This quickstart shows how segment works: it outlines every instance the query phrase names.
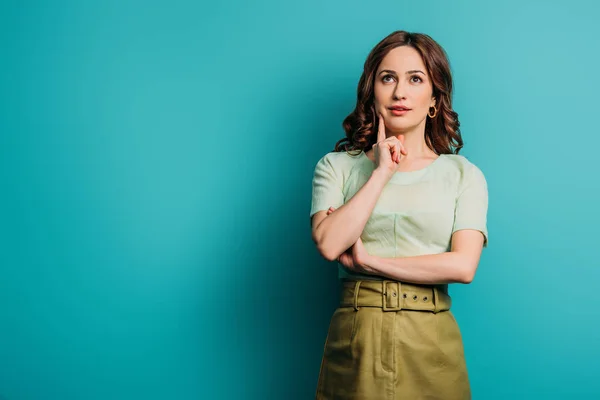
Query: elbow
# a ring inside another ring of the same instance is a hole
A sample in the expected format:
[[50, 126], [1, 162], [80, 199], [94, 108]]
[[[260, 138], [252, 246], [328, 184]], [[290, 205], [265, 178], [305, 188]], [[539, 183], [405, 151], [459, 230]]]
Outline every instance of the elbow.
[[319, 243], [317, 243], [317, 249], [322, 257], [328, 261], [332, 262], [338, 259], [339, 255], [334, 252], [329, 248]]
[[337, 260], [340, 254], [336, 254], [331, 247], [331, 245], [325, 241], [324, 234], [323, 236], [317, 228], [313, 234], [312, 238], [314, 243], [316, 244], [316, 247], [321, 256], [328, 261], [333, 261]]
[[459, 278], [458, 276], [458, 281], [459, 283], [468, 284], [472, 283], [475, 277], [477, 266], [469, 266], [466, 268], [462, 269]]
[[318, 251], [323, 258], [330, 262], [337, 261], [342, 254], [348, 249], [348, 246], [344, 244], [343, 240], [327, 231], [323, 231], [325, 226], [323, 221], [313, 230], [312, 239], [316, 246]]

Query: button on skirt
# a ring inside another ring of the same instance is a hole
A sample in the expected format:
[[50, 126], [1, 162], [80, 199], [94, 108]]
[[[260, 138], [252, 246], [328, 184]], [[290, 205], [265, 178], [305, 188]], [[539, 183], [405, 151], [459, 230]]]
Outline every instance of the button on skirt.
[[[409, 305], [414, 297], [415, 304], [422, 299], [428, 300], [426, 295], [419, 299], [418, 290], [410, 292], [414, 286], [401, 283], [401, 290], [386, 293], [384, 284], [379, 295], [371, 287], [369, 297], [364, 297], [352, 282], [343, 286], [342, 301], [332, 315], [326, 340], [319, 374], [316, 395], [316, 400], [394, 400], [398, 399], [423, 400], [471, 400], [471, 394], [460, 330], [451, 310], [434, 311], [412, 309], [390, 310], [373, 304], [385, 302], [386, 297], [391, 298], [403, 297], [403, 302]], [[354, 299], [354, 304], [347, 304], [343, 299]], [[366, 299], [361, 304], [360, 299]]]

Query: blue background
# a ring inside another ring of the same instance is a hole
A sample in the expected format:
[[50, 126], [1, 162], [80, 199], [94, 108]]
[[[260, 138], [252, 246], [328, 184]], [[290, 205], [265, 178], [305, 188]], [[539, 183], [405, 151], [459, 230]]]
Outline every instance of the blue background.
[[462, 330], [475, 399], [600, 399], [599, 270], [597, 228], [600, 224], [597, 151], [600, 147], [598, 124], [599, 5], [591, 1], [417, 2], [279, 1], [205, 3], [178, 1], [96, 1], [4, 1], [0, 7], [0, 184], [0, 400], [61, 399], [313, 399], [327, 327], [337, 299], [336, 265], [320, 258], [311, 240], [308, 216], [313, 165], [343, 136], [341, 121], [354, 107], [356, 86], [368, 51], [387, 34], [399, 29], [429, 34], [448, 51], [455, 81], [454, 107], [459, 114], [465, 147], [462, 153], [483, 170], [489, 183], [489, 248], [484, 250], [478, 273], [472, 285], [452, 285], [453, 309]]

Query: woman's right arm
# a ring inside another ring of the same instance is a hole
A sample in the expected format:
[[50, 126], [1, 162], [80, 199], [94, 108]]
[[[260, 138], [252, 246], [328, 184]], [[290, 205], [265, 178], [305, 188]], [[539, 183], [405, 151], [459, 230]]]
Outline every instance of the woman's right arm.
[[335, 260], [358, 240], [376, 204], [383, 189], [393, 174], [402, 156], [407, 154], [402, 142], [404, 137], [400, 135], [402, 141], [394, 136], [386, 137], [384, 120], [380, 115], [378, 124], [377, 143], [373, 146], [376, 167], [368, 180], [349, 201], [337, 207], [336, 211], [327, 216], [327, 210], [319, 211], [313, 215], [311, 222], [312, 228], [312, 237], [321, 255], [329, 261]]
[[336, 209], [336, 211], [327, 216], [327, 210], [315, 213], [312, 218], [312, 237], [320, 254], [329, 261], [335, 260], [358, 240], [374, 208], [381, 193], [389, 178], [385, 171], [376, 168], [369, 179], [349, 201]]

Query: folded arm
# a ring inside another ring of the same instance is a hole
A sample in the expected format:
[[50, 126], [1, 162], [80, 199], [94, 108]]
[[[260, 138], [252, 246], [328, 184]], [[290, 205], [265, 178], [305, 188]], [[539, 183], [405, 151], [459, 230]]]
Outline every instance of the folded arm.
[[328, 216], [326, 210], [315, 213], [312, 218], [312, 238], [315, 243], [320, 254], [329, 261], [334, 261], [357, 241], [370, 217], [380, 195], [389, 178], [385, 173], [375, 170], [369, 179], [349, 201], [337, 208], [336, 212]]
[[455, 232], [452, 236], [452, 245], [451, 251], [443, 253], [408, 257], [388, 258], [366, 255], [359, 262], [362, 266], [363, 272], [409, 283], [424, 284], [469, 283], [473, 280], [479, 263], [484, 241], [484, 237], [480, 231], [471, 229], [464, 229]]

